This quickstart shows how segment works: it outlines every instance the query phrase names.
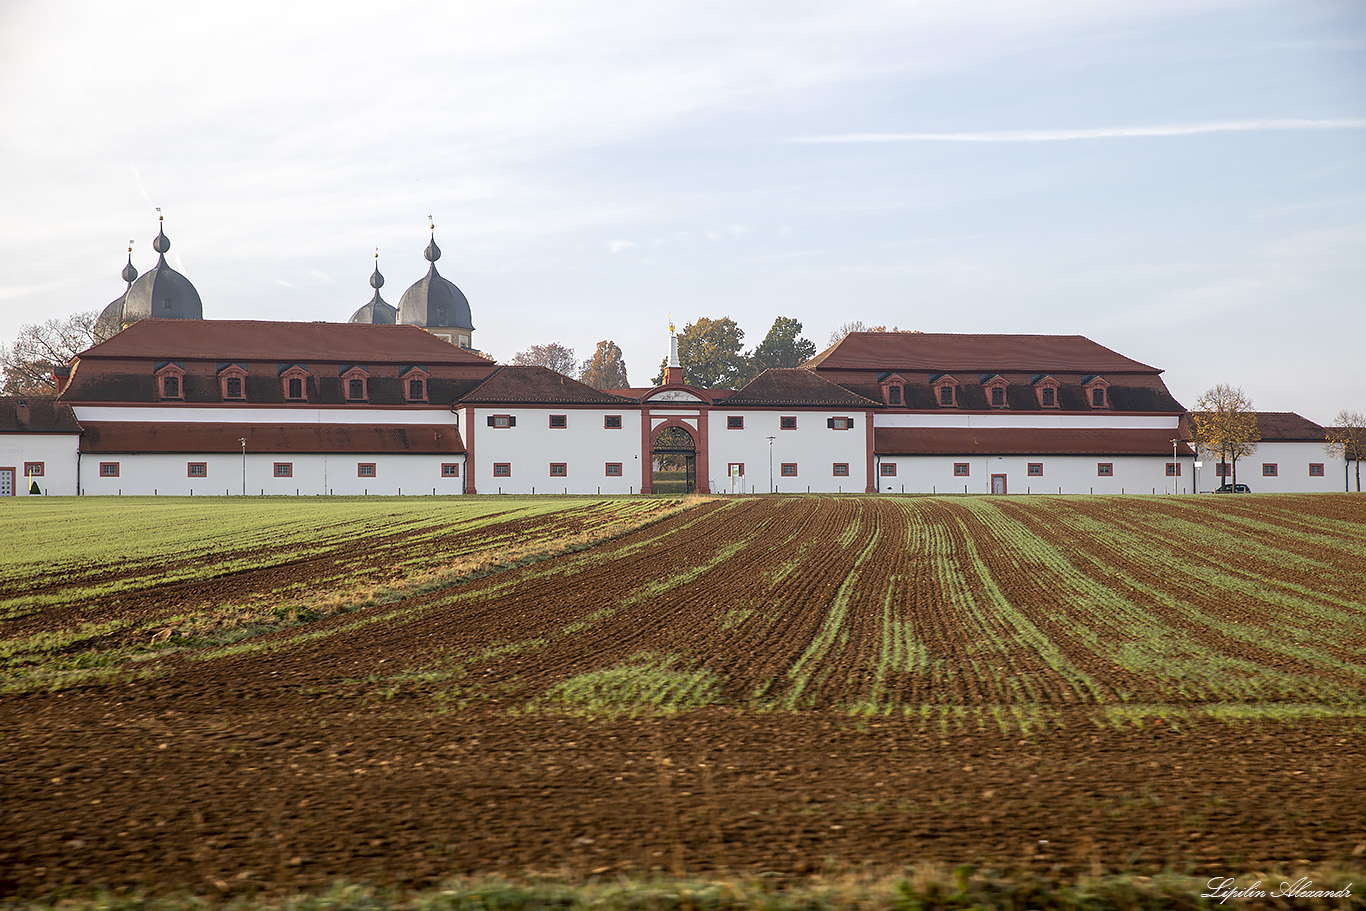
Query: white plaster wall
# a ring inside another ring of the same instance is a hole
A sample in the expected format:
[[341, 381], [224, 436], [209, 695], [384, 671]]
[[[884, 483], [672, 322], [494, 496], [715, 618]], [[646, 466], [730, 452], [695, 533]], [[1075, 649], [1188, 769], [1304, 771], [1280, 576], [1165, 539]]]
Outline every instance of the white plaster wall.
[[1136, 416], [1117, 414], [1102, 410], [1094, 413], [1011, 413], [1007, 411], [970, 414], [953, 412], [926, 414], [920, 413], [913, 414], [879, 413], [875, 415], [875, 427], [909, 427], [932, 428], [961, 427], [986, 428], [1144, 429], [1177, 429], [1178, 416]]
[[[14, 468], [14, 491], [16, 496], [30, 496], [31, 481], [36, 480], [43, 495], [74, 495], [76, 491], [77, 456], [79, 436], [72, 434], [53, 434], [28, 433], [24, 434], [0, 434], [0, 467]], [[44, 476], [36, 478], [26, 478], [24, 474], [25, 462], [44, 462]]]
[[[245, 491], [248, 496], [273, 495], [451, 495], [463, 492], [464, 455], [416, 454], [346, 455], [330, 454], [247, 454]], [[243, 492], [243, 460], [239, 454], [83, 454], [81, 468], [82, 494], [95, 495], [240, 496]], [[442, 463], [460, 463], [462, 478], [441, 478]], [[119, 477], [102, 477], [99, 472], [101, 462], [119, 462]], [[206, 462], [206, 477], [188, 478], [188, 462]], [[283, 478], [273, 476], [276, 462], [290, 462], [293, 467], [293, 477]], [[376, 477], [358, 478], [356, 465], [363, 462], [376, 464]]]
[[[1171, 479], [1165, 473], [1170, 456], [938, 456], [882, 456], [878, 462], [896, 464], [896, 477], [878, 477], [880, 492], [909, 493], [965, 493], [990, 493], [992, 474], [1006, 474], [1007, 494], [1045, 493], [1084, 494], [1138, 494], [1191, 493], [1192, 457], [1181, 456], [1181, 478]], [[966, 478], [953, 475], [954, 463], [968, 462], [970, 474]], [[1097, 474], [1099, 462], [1113, 465], [1113, 475], [1105, 478]], [[1043, 463], [1043, 477], [1029, 476], [1029, 463]]]
[[[1249, 455], [1239, 459], [1237, 465], [1237, 482], [1246, 485], [1255, 493], [1320, 492], [1344, 491], [1344, 459], [1329, 454], [1320, 442], [1263, 442]], [[1225, 482], [1231, 482], [1233, 478], [1217, 478], [1216, 467], [1219, 460], [1216, 454], [1203, 456], [1203, 465], [1199, 474], [1201, 491], [1208, 492]], [[1309, 477], [1309, 466], [1312, 462], [1324, 464], [1324, 477]], [[1263, 476], [1263, 465], [1273, 462], [1277, 467], [1277, 477]]]
[[[726, 410], [723, 405], [710, 412], [708, 429], [710, 482], [713, 492], [726, 493], [732, 490], [726, 467], [733, 462], [744, 462], [746, 475], [742, 492], [767, 492], [769, 488], [769, 435], [774, 437], [772, 452], [772, 483], [778, 492], [864, 492], [867, 482], [867, 414], [861, 411], [769, 410]], [[830, 417], [851, 417], [854, 426], [847, 430], [834, 430], [826, 425]], [[744, 417], [744, 430], [727, 430], [727, 417], [736, 415]], [[786, 462], [797, 463], [798, 477], [781, 477], [781, 465]], [[797, 416], [796, 430], [782, 430], [779, 424], [781, 416]], [[849, 463], [849, 477], [834, 477], [833, 466], [835, 462]]]
[[[625, 494], [641, 492], [641, 412], [634, 408], [479, 408], [465, 409], [470, 418], [461, 429], [468, 446], [473, 441], [473, 467], [478, 494], [515, 493]], [[516, 416], [516, 427], [494, 428], [487, 425], [488, 416], [504, 414]], [[608, 415], [621, 415], [622, 429], [605, 429], [604, 418]], [[494, 477], [494, 463], [508, 463], [512, 469], [510, 477]], [[551, 414], [567, 416], [565, 429], [550, 429], [549, 418]], [[619, 478], [606, 476], [607, 462], [621, 462], [623, 473]], [[550, 463], [565, 462], [567, 471], [566, 477], [551, 477]]]
[[220, 406], [210, 408], [189, 406], [166, 405], [159, 407], [135, 406], [73, 406], [78, 421], [113, 422], [249, 423], [270, 424], [300, 423], [345, 424], [456, 424], [456, 416], [446, 408], [413, 407], [405, 409], [320, 408], [303, 406], [282, 406], [274, 408], [259, 408]]

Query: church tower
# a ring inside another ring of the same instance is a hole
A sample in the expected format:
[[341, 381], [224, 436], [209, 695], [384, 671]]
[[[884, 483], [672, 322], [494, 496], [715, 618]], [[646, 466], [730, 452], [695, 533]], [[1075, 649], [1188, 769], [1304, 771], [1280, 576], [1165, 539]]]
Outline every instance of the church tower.
[[432, 238], [423, 255], [430, 264], [427, 275], [411, 286], [403, 293], [398, 308], [397, 323], [418, 326], [459, 347], [472, 349], [472, 337], [473, 327], [469, 303], [462, 291], [453, 283], [441, 276], [437, 271], [436, 262], [442, 253], [434, 238], [434, 223], [431, 223]]

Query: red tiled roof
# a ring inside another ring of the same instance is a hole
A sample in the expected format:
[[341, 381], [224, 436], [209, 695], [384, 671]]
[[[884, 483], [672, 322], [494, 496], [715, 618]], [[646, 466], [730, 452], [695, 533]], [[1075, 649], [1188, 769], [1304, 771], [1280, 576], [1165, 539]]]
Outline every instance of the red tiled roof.
[[81, 429], [71, 408], [52, 397], [40, 396], [0, 396], [0, 433], [79, 433]]
[[385, 453], [453, 454], [465, 452], [459, 431], [453, 425], [333, 424], [299, 423], [271, 424], [147, 422], [86, 422], [82, 450], [94, 453], [241, 453], [241, 439], [246, 437], [248, 453]]
[[[886, 455], [1010, 455], [1014, 454], [1095, 455], [1171, 455], [1173, 431], [1141, 429], [970, 428], [877, 428], [875, 432], [874, 452]], [[1194, 452], [1183, 442], [1178, 444], [1178, 455], [1189, 456]]]
[[1288, 442], [1301, 441], [1325, 442], [1327, 433], [1325, 428], [1293, 412], [1257, 412], [1258, 427], [1262, 441], [1284, 441]]
[[861, 396], [809, 370], [801, 368], [768, 368], [726, 400], [727, 405], [739, 407], [747, 405], [764, 406], [828, 406], [842, 408], [862, 408], [879, 407], [880, 403]]
[[1157, 369], [1123, 356], [1082, 336], [924, 333], [894, 332], [890, 333], [856, 332], [812, 358], [805, 367], [821, 369], [862, 369], [891, 371], [980, 372], [1024, 371], [1050, 373], [1161, 372]]
[[626, 405], [628, 400], [593, 388], [542, 366], [504, 366], [499, 368], [479, 385], [460, 399], [461, 403], [478, 404], [598, 404], [611, 407]]
[[146, 319], [136, 322], [113, 337], [81, 353], [78, 358], [150, 358], [164, 360], [257, 360], [291, 362], [402, 363], [492, 366], [492, 360], [453, 345], [415, 326], [340, 323], [231, 320]]

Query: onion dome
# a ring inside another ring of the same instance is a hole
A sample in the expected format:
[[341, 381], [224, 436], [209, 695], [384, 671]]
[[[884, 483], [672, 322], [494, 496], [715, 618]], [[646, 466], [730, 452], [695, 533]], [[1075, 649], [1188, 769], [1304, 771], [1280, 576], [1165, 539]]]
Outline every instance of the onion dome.
[[153, 242], [153, 248], [159, 255], [156, 265], [133, 282], [124, 299], [123, 321], [125, 325], [143, 318], [203, 319], [202, 304], [199, 294], [190, 281], [167, 265], [164, 254], [170, 247], [170, 242], [159, 225], [159, 233]]
[[415, 325], [425, 328], [439, 328], [446, 327], [473, 330], [469, 303], [462, 291], [453, 283], [438, 274], [436, 263], [442, 253], [434, 241], [434, 225], [432, 238], [423, 255], [431, 265], [426, 276], [407, 289], [401, 297], [398, 309], [398, 320], [400, 324]]
[[353, 323], [378, 324], [395, 324], [398, 313], [397, 309], [383, 300], [380, 292], [385, 280], [378, 268], [378, 251], [375, 255], [375, 267], [369, 283], [375, 290], [373, 299], [353, 313], [348, 322]]
[[132, 241], [130, 240], [127, 262], [120, 274], [127, 286], [124, 292], [101, 311], [94, 324], [94, 331], [97, 338], [101, 340], [109, 338], [124, 328], [123, 319], [124, 305], [128, 291], [131, 287], [133, 282], [138, 276], [137, 270], [131, 262]]

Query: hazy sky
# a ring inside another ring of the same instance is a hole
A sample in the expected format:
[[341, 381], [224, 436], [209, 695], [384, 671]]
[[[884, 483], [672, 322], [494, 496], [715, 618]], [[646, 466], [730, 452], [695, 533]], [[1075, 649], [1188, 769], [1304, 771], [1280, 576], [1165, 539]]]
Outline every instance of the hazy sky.
[[1170, 389], [1187, 406], [1218, 381], [1242, 385], [1261, 410], [1293, 410], [1325, 423], [1343, 406], [1366, 412], [1366, 7], [1363, 3], [1043, 0], [846, 3], [761, 2], [199, 3], [0, 0], [0, 338], [11, 340], [21, 324], [102, 307], [118, 296], [128, 239], [140, 271], [155, 263], [156, 205], [164, 210], [172, 265], [196, 283], [207, 317], [343, 321], [366, 300], [376, 245], [390, 303], [423, 274], [430, 213], [444, 254], [438, 268], [470, 297], [478, 347], [503, 361], [530, 344], [561, 341], [585, 359], [602, 337], [622, 345], [633, 383], [647, 384], [667, 348], [667, 322], [730, 315], [757, 345], [776, 316], [796, 317], [819, 348], [844, 320], [933, 331], [1077, 333], [1163, 369]]

